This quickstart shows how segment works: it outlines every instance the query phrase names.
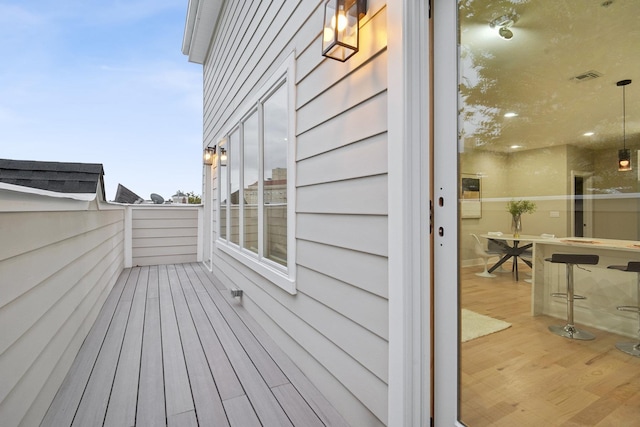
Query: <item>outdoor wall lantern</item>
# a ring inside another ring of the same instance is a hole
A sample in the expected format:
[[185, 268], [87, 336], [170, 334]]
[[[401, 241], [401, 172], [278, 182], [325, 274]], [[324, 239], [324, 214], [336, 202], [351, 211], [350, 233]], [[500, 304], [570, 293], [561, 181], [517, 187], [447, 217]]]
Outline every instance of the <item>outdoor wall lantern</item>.
[[323, 56], [343, 62], [347, 60], [359, 50], [359, 21], [366, 14], [367, 0], [327, 0], [325, 4], [322, 49]]
[[221, 147], [220, 148], [220, 165], [222, 166], [226, 166], [227, 160], [227, 153], [225, 148]]
[[204, 151], [204, 164], [208, 165], [212, 165], [213, 163], [216, 152], [216, 146], [212, 147], [206, 147]]

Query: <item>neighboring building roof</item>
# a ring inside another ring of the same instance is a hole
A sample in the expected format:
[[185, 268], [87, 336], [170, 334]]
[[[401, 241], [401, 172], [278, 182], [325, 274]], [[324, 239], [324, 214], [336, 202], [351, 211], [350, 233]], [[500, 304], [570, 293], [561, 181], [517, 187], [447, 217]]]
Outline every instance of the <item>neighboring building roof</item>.
[[81, 194], [100, 194], [105, 201], [105, 196], [103, 180], [104, 170], [102, 164], [55, 162], [0, 159], [0, 182], [8, 184], [60, 193]]
[[138, 195], [122, 185], [118, 184], [117, 190], [114, 202], [132, 204], [139, 203], [144, 200]]

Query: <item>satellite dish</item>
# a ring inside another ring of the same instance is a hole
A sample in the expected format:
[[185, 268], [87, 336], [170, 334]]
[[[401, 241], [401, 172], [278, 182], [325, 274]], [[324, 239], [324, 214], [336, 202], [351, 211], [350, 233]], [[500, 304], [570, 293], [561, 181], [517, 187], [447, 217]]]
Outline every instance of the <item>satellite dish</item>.
[[163, 204], [164, 202], [164, 198], [161, 196], [155, 193], [151, 193], [150, 197], [154, 204]]

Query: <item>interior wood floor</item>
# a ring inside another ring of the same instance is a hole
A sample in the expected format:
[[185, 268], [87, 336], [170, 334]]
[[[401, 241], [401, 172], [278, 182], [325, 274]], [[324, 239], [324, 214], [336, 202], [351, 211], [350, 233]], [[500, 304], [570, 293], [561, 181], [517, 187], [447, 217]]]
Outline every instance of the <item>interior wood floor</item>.
[[545, 316], [531, 317], [531, 285], [524, 280], [529, 269], [520, 263], [520, 281], [516, 282], [511, 273], [498, 274], [496, 278], [483, 278], [475, 275], [482, 267], [463, 267], [461, 274], [461, 307], [508, 322], [513, 325], [506, 330], [463, 343], [461, 347], [461, 371], [460, 378], [461, 420], [468, 426], [640, 426], [640, 358], [628, 355], [615, 348], [615, 342], [635, 340], [591, 328], [584, 328], [597, 335], [594, 341], [576, 341], [557, 336], [548, 331], [547, 326], [555, 324], [564, 324], [563, 320]]

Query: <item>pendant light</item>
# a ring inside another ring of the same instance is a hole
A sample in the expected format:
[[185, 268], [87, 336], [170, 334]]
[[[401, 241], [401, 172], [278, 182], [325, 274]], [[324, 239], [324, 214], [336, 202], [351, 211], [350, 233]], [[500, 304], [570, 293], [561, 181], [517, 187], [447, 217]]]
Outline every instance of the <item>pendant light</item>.
[[616, 85], [618, 86], [622, 86], [623, 92], [623, 149], [618, 150], [618, 171], [628, 171], [632, 170], [630, 150], [626, 148], [626, 106], [625, 91], [625, 87], [632, 82], [630, 79], [626, 79], [617, 82]]

